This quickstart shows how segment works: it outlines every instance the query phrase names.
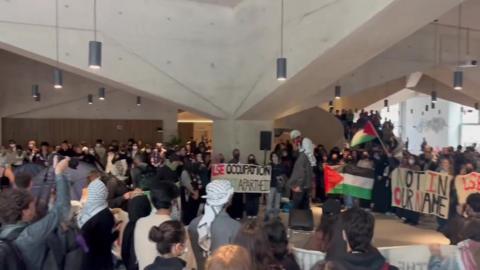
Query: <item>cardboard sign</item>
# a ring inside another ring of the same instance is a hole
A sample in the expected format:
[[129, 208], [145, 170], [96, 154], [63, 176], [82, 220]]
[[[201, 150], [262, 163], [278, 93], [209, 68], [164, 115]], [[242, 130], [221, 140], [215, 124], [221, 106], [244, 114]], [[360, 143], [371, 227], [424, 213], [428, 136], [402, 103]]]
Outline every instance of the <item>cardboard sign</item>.
[[271, 173], [271, 166], [263, 166], [247, 164], [214, 164], [212, 168], [212, 180], [222, 179], [229, 180], [234, 188], [235, 192], [244, 193], [269, 193], [270, 189]]
[[438, 173], [431, 171], [414, 171], [402, 168], [399, 168], [392, 172], [392, 206], [409, 210], [421, 213], [434, 215], [445, 219], [448, 217], [450, 196], [450, 184], [453, 178], [451, 175]]
[[422, 245], [416, 246], [407, 246], [393, 247], [379, 248], [379, 250], [389, 263], [399, 268], [399, 270], [457, 270], [465, 269], [460, 255], [460, 251], [457, 246], [441, 245], [432, 245], [430, 246]]
[[465, 175], [458, 175], [455, 179], [455, 185], [458, 197], [458, 200], [460, 204], [462, 204], [466, 203], [466, 198], [471, 194], [476, 193], [480, 193], [480, 174], [476, 172], [475, 172]]

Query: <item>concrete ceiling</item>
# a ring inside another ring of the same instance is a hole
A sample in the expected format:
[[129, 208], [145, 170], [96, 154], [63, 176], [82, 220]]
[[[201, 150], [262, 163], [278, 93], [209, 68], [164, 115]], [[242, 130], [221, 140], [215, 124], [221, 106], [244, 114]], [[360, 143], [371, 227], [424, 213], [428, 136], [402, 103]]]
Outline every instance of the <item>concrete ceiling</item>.
[[[413, 72], [432, 68], [433, 59], [424, 59], [426, 50], [431, 50], [429, 34], [431, 29], [423, 27], [458, 5], [460, 0], [428, 0], [416, 1], [394, 0], [368, 0], [369, 4], [356, 0], [317, 0], [285, 1], [285, 55], [288, 59], [289, 80], [282, 84], [275, 80], [275, 60], [280, 54], [280, 1], [245, 0], [241, 1], [214, 1], [234, 8], [217, 8], [205, 4], [213, 1], [187, 1], [165, 0], [151, 1], [107, 0], [98, 2], [98, 39], [103, 42], [103, 68], [95, 72], [87, 68], [87, 43], [93, 38], [92, 25], [92, 2], [60, 0], [59, 21], [60, 29], [60, 64], [63, 69], [123, 90], [154, 96], [177, 104], [181, 109], [198, 112], [212, 119], [274, 119], [299, 110], [317, 106], [331, 97], [330, 88], [341, 79], [346, 93], [354, 93]], [[33, 0], [0, 2], [0, 48], [50, 64], [55, 64], [55, 8], [53, 2], [49, 5]], [[449, 59], [450, 51], [445, 50], [445, 58]], [[408, 19], [398, 20], [408, 14]]]
[[[230, 7], [234, 7], [244, 0], [186, 0], [196, 2], [210, 4], [224, 6]], [[171, 0], [174, 1], [179, 1], [177, 0]]]

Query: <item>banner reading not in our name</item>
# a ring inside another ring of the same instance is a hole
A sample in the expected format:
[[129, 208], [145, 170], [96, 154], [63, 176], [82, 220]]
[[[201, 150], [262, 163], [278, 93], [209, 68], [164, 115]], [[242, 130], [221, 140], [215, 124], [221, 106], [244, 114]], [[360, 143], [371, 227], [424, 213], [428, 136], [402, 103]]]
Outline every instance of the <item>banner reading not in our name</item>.
[[271, 166], [265, 166], [246, 164], [214, 164], [212, 168], [212, 180], [216, 180], [220, 179], [229, 180], [234, 188], [235, 192], [244, 193], [267, 193], [270, 191], [271, 171]]
[[421, 213], [434, 215], [445, 219], [448, 217], [450, 201], [450, 184], [453, 178], [451, 175], [438, 173], [433, 171], [414, 171], [403, 168], [398, 168], [392, 172], [392, 206], [409, 210]]

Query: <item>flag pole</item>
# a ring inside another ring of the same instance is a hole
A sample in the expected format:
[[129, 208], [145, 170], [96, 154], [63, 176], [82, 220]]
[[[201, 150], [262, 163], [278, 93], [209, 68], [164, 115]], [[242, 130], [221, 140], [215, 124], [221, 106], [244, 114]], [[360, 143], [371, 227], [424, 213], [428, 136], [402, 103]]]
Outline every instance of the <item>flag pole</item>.
[[383, 141], [378, 134], [377, 130], [376, 129], [370, 121], [369, 120], [369, 124], [373, 127], [373, 129], [375, 132], [376, 136], [379, 140], [384, 150], [387, 155], [391, 153], [387, 150], [386, 146]]

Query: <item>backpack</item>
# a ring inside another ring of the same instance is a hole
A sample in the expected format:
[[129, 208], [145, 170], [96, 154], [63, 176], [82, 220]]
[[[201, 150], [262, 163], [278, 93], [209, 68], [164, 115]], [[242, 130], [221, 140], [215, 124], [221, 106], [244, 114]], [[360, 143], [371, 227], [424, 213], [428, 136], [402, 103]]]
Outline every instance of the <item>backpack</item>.
[[16, 238], [20, 235], [24, 228], [25, 227], [21, 226], [13, 230], [7, 237], [0, 239], [0, 269], [5, 270], [26, 270], [26, 266], [21, 253], [17, 247], [14, 242]]

